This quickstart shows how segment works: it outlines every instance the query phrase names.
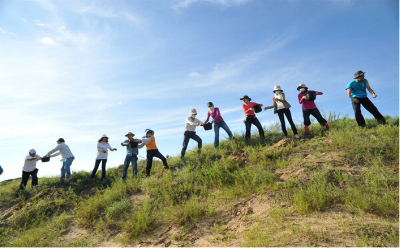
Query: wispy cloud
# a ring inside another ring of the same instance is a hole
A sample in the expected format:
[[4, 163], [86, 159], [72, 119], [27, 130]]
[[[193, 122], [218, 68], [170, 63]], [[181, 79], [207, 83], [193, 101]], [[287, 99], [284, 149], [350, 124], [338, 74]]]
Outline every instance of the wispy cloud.
[[5, 35], [10, 35], [15, 36], [16, 34], [12, 32], [7, 31], [9, 30], [5, 30], [1, 28], [0, 27], [0, 32]]
[[192, 78], [197, 78], [201, 77], [201, 74], [197, 72], [193, 72], [187, 75]]
[[34, 23], [38, 26], [43, 27], [51, 27], [51, 25], [50, 24], [40, 23], [42, 22], [38, 20]]
[[46, 45], [58, 45], [57, 43], [53, 41], [54, 40], [48, 37], [44, 37], [40, 39], [39, 42]]
[[194, 4], [204, 2], [202, 3], [207, 3], [221, 6], [226, 7], [241, 5], [251, 1], [252, 0], [183, 0], [180, 1], [172, 7], [175, 9], [181, 9], [188, 8], [192, 5]]

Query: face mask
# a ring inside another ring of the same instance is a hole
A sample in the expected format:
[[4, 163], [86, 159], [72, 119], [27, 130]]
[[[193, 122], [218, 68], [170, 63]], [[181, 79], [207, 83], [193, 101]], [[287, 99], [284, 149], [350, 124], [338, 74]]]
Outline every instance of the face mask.
[[303, 94], [306, 90], [305, 88], [301, 88], [300, 90]]

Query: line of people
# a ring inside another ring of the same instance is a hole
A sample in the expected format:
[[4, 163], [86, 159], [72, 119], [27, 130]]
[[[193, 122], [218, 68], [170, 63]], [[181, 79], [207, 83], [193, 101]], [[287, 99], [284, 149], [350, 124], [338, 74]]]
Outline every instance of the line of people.
[[[131, 131], [126, 134], [127, 139], [120, 144], [127, 147], [127, 153], [124, 162], [122, 175], [122, 179], [126, 179], [129, 166], [131, 163], [133, 170], [133, 177], [137, 176], [137, 165], [139, 149], [147, 146], [147, 157], [146, 176], [150, 176], [152, 165], [152, 161], [154, 157], [161, 159], [164, 169], [169, 168], [166, 158], [159, 152], [155, 142], [154, 131], [150, 129], [145, 129], [145, 135], [140, 139], [134, 139], [134, 135]], [[196, 118], [198, 112], [194, 108], [190, 110], [189, 117], [185, 119], [184, 137], [181, 152], [181, 160], [183, 161], [190, 139], [196, 140], [199, 154], [201, 152], [202, 144], [202, 140], [195, 132], [197, 126], [213, 125], [215, 134], [214, 143], [216, 149], [219, 145], [219, 129], [221, 128], [225, 130], [231, 140], [235, 138], [222, 117], [219, 108], [215, 107], [212, 102], [208, 102], [206, 106], [210, 109], [207, 113], [207, 117], [204, 123]], [[32, 148], [25, 159], [22, 175], [21, 189], [25, 188], [29, 177], [32, 176], [32, 186], [38, 185], [36, 162], [40, 160], [44, 162], [50, 158], [60, 155], [62, 156], [61, 179], [69, 179], [71, 174], [70, 167], [75, 158], [64, 139], [61, 138], [57, 140], [58, 145], [46, 154], [43, 158]], [[365, 77], [365, 72], [361, 71], [357, 71], [354, 75], [354, 80], [348, 83], [346, 90], [349, 98], [351, 98], [356, 120], [360, 127], [365, 127], [365, 121], [362, 115], [360, 106], [362, 105], [382, 124], [386, 123], [384, 118], [367, 96], [366, 89], [376, 98], [377, 96], [370, 86], [368, 81]], [[297, 90], [301, 92], [298, 95], [298, 100], [302, 107], [304, 123], [304, 136], [311, 135], [308, 128], [311, 123], [310, 119], [310, 115], [314, 116], [323, 128], [325, 130], [329, 130], [329, 126], [326, 120], [322, 116], [315, 104], [316, 95], [323, 95], [323, 93], [318, 91], [309, 90], [305, 84], [299, 84]], [[286, 99], [283, 91], [279, 85], [275, 85], [273, 90], [272, 105], [264, 107], [265, 112], [269, 109], [274, 109], [274, 114], [278, 114], [283, 134], [283, 138], [287, 138], [288, 134], [286, 128], [284, 116], [287, 118], [296, 139], [300, 138], [296, 127], [292, 119], [290, 108], [291, 106]], [[264, 131], [260, 123], [255, 114], [262, 111], [263, 104], [252, 102], [248, 94], [239, 99], [243, 101], [242, 108], [245, 115], [244, 123], [246, 128], [245, 137], [247, 141], [250, 139], [251, 131], [251, 125], [255, 125], [259, 132], [260, 138], [264, 140]], [[108, 150], [113, 151], [118, 150], [110, 146], [107, 135], [103, 135], [98, 141], [97, 146], [98, 153], [97, 154], [94, 168], [90, 176], [94, 179], [101, 162], [102, 166], [102, 179], [106, 178], [106, 166], [108, 155]], [[211, 123], [208, 122], [211, 116]], [[3, 172], [1, 167], [0, 175]]]

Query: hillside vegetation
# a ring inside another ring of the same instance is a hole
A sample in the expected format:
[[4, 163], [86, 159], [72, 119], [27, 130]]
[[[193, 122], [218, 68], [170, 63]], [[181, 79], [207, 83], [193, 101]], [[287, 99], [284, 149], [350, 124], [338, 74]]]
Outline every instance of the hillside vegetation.
[[107, 169], [107, 180], [101, 181], [99, 171], [96, 180], [90, 180], [90, 172], [73, 172], [70, 182], [60, 182], [58, 178], [40, 178], [38, 187], [31, 189], [29, 180], [26, 190], [19, 190], [20, 179], [0, 183], [0, 246], [258, 246], [399, 246], [399, 118], [387, 117], [387, 125], [378, 125], [375, 120], [367, 119], [367, 128], [359, 128], [354, 119], [329, 117], [330, 128], [330, 132], [323, 132], [318, 124], [310, 126], [311, 138], [282, 140], [279, 125], [266, 127], [266, 139], [261, 140], [256, 134], [247, 144], [243, 135], [235, 134], [235, 140], [222, 140], [219, 149], [214, 149], [212, 144], [204, 146], [200, 155], [194, 150], [188, 152], [184, 163], [177, 157], [169, 158], [170, 170], [163, 170], [161, 161], [157, 160], [153, 163], [152, 177], [146, 178], [144, 173], [145, 161], [139, 162], [139, 176], [133, 180], [130, 166], [127, 181], [121, 181], [122, 167]]

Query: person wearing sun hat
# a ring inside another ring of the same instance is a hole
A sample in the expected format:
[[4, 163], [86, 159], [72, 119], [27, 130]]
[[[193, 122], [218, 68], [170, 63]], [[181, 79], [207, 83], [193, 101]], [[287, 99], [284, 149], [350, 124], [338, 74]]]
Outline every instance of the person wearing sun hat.
[[234, 138], [233, 137], [232, 133], [228, 126], [223, 119], [220, 113], [219, 108], [215, 107], [214, 106], [212, 102], [208, 102], [206, 106], [210, 109], [209, 110], [207, 113], [207, 118], [205, 122], [203, 123], [207, 123], [210, 117], [210, 116], [214, 119], [210, 122], [213, 123], [214, 123], [214, 131], [215, 133], [214, 146], [216, 149], [219, 145], [219, 129], [222, 128], [225, 130], [230, 138]]
[[48, 152], [45, 156], [46, 157], [52, 157], [60, 155], [62, 156], [61, 162], [62, 160], [63, 164], [61, 168], [61, 175], [60, 177], [62, 181], [65, 177], [68, 181], [70, 178], [71, 173], [70, 171], [70, 167], [72, 163], [75, 158], [70, 149], [68, 145], [65, 144], [65, 140], [63, 138], [59, 138], [57, 141], [58, 145], [52, 150]]
[[33, 189], [33, 187], [38, 185], [38, 178], [37, 176], [38, 170], [36, 167], [36, 162], [40, 160], [41, 160], [42, 157], [40, 155], [36, 154], [36, 150], [34, 149], [30, 149], [28, 154], [25, 159], [24, 166], [22, 170], [22, 180], [20, 185], [20, 189], [25, 189], [26, 186], [30, 176], [32, 176], [32, 181], [31, 185]]
[[300, 84], [297, 88], [297, 90], [301, 92], [298, 95], [298, 99], [300, 104], [302, 104], [302, 109], [303, 113], [305, 134], [306, 136], [310, 135], [309, 130], [308, 128], [311, 123], [310, 119], [310, 115], [313, 115], [324, 129], [325, 130], [329, 130], [329, 126], [326, 121], [322, 116], [319, 111], [314, 102], [314, 100], [307, 100], [307, 96], [306, 96], [308, 92], [313, 93], [315, 93], [315, 95], [323, 95], [323, 93], [318, 91], [308, 90], [308, 87], [304, 84]]
[[98, 141], [97, 145], [97, 149], [98, 153], [97, 154], [94, 168], [91, 175], [91, 178], [95, 178], [95, 176], [101, 161], [102, 165], [102, 180], [105, 179], [106, 173], [106, 166], [108, 155], [108, 150], [112, 151], [116, 151], [118, 149], [114, 148], [111, 148], [110, 144], [108, 142], [108, 138], [106, 134], [103, 134], [101, 138]]
[[154, 157], [156, 157], [162, 160], [163, 165], [164, 169], [168, 169], [169, 167], [166, 159], [159, 151], [156, 145], [154, 134], [156, 133], [154, 131], [150, 129], [146, 129], [145, 132], [145, 136], [143, 136], [142, 141], [143, 145], [146, 145], [147, 149], [147, 161], [146, 172], [146, 176], [150, 176], [150, 172], [152, 167], [152, 161]]
[[203, 124], [200, 120], [196, 118], [197, 114], [197, 110], [193, 108], [193, 109], [190, 110], [189, 117], [186, 118], [185, 123], [184, 139], [181, 152], [181, 160], [183, 160], [190, 139], [191, 139], [195, 140], [198, 144], [198, 150], [199, 154], [201, 152], [202, 144], [202, 139], [196, 134], [195, 130], [198, 125], [203, 126]]
[[272, 99], [272, 104], [274, 105], [267, 107], [263, 109], [266, 110], [274, 108], [274, 114], [278, 114], [278, 115], [281, 125], [282, 130], [284, 134], [284, 138], [287, 138], [287, 133], [284, 116], [285, 115], [290, 124], [295, 137], [296, 139], [300, 138], [297, 132], [297, 129], [292, 119], [291, 113], [289, 108], [292, 106], [285, 100], [285, 95], [283, 91], [279, 85], [275, 85], [273, 92], [275, 93], [275, 94]]
[[357, 122], [360, 127], [365, 127], [365, 121], [363, 116], [361, 112], [361, 105], [374, 116], [375, 119], [380, 123], [384, 124], [386, 123], [385, 119], [372, 102], [371, 102], [367, 96], [367, 88], [374, 98], [378, 97], [377, 96], [370, 86], [368, 81], [365, 77], [365, 72], [361, 71], [354, 72], [354, 80], [349, 83], [346, 88], [347, 92], [349, 98], [351, 98], [353, 108], [355, 116]]
[[139, 139], [134, 139], [135, 134], [131, 133], [133, 132], [128, 132], [125, 136], [125, 137], [129, 138], [120, 144], [127, 147], [127, 153], [124, 162], [122, 176], [122, 180], [126, 179], [127, 175], [127, 171], [130, 164], [132, 164], [133, 173], [133, 177], [134, 179], [137, 174], [137, 163], [138, 159], [139, 149], [143, 147], [142, 141]]
[[245, 121], [244, 121], [246, 129], [245, 137], [247, 142], [250, 138], [251, 132], [251, 124], [255, 125], [258, 129], [261, 138], [264, 138], [264, 131], [261, 125], [254, 112], [254, 111], [253, 107], [257, 105], [263, 106], [263, 104], [259, 104], [255, 102], [251, 102], [251, 97], [250, 99], [248, 95], [244, 95], [240, 100], [241, 100], [245, 103], [242, 104], [242, 108], [245, 114]]

